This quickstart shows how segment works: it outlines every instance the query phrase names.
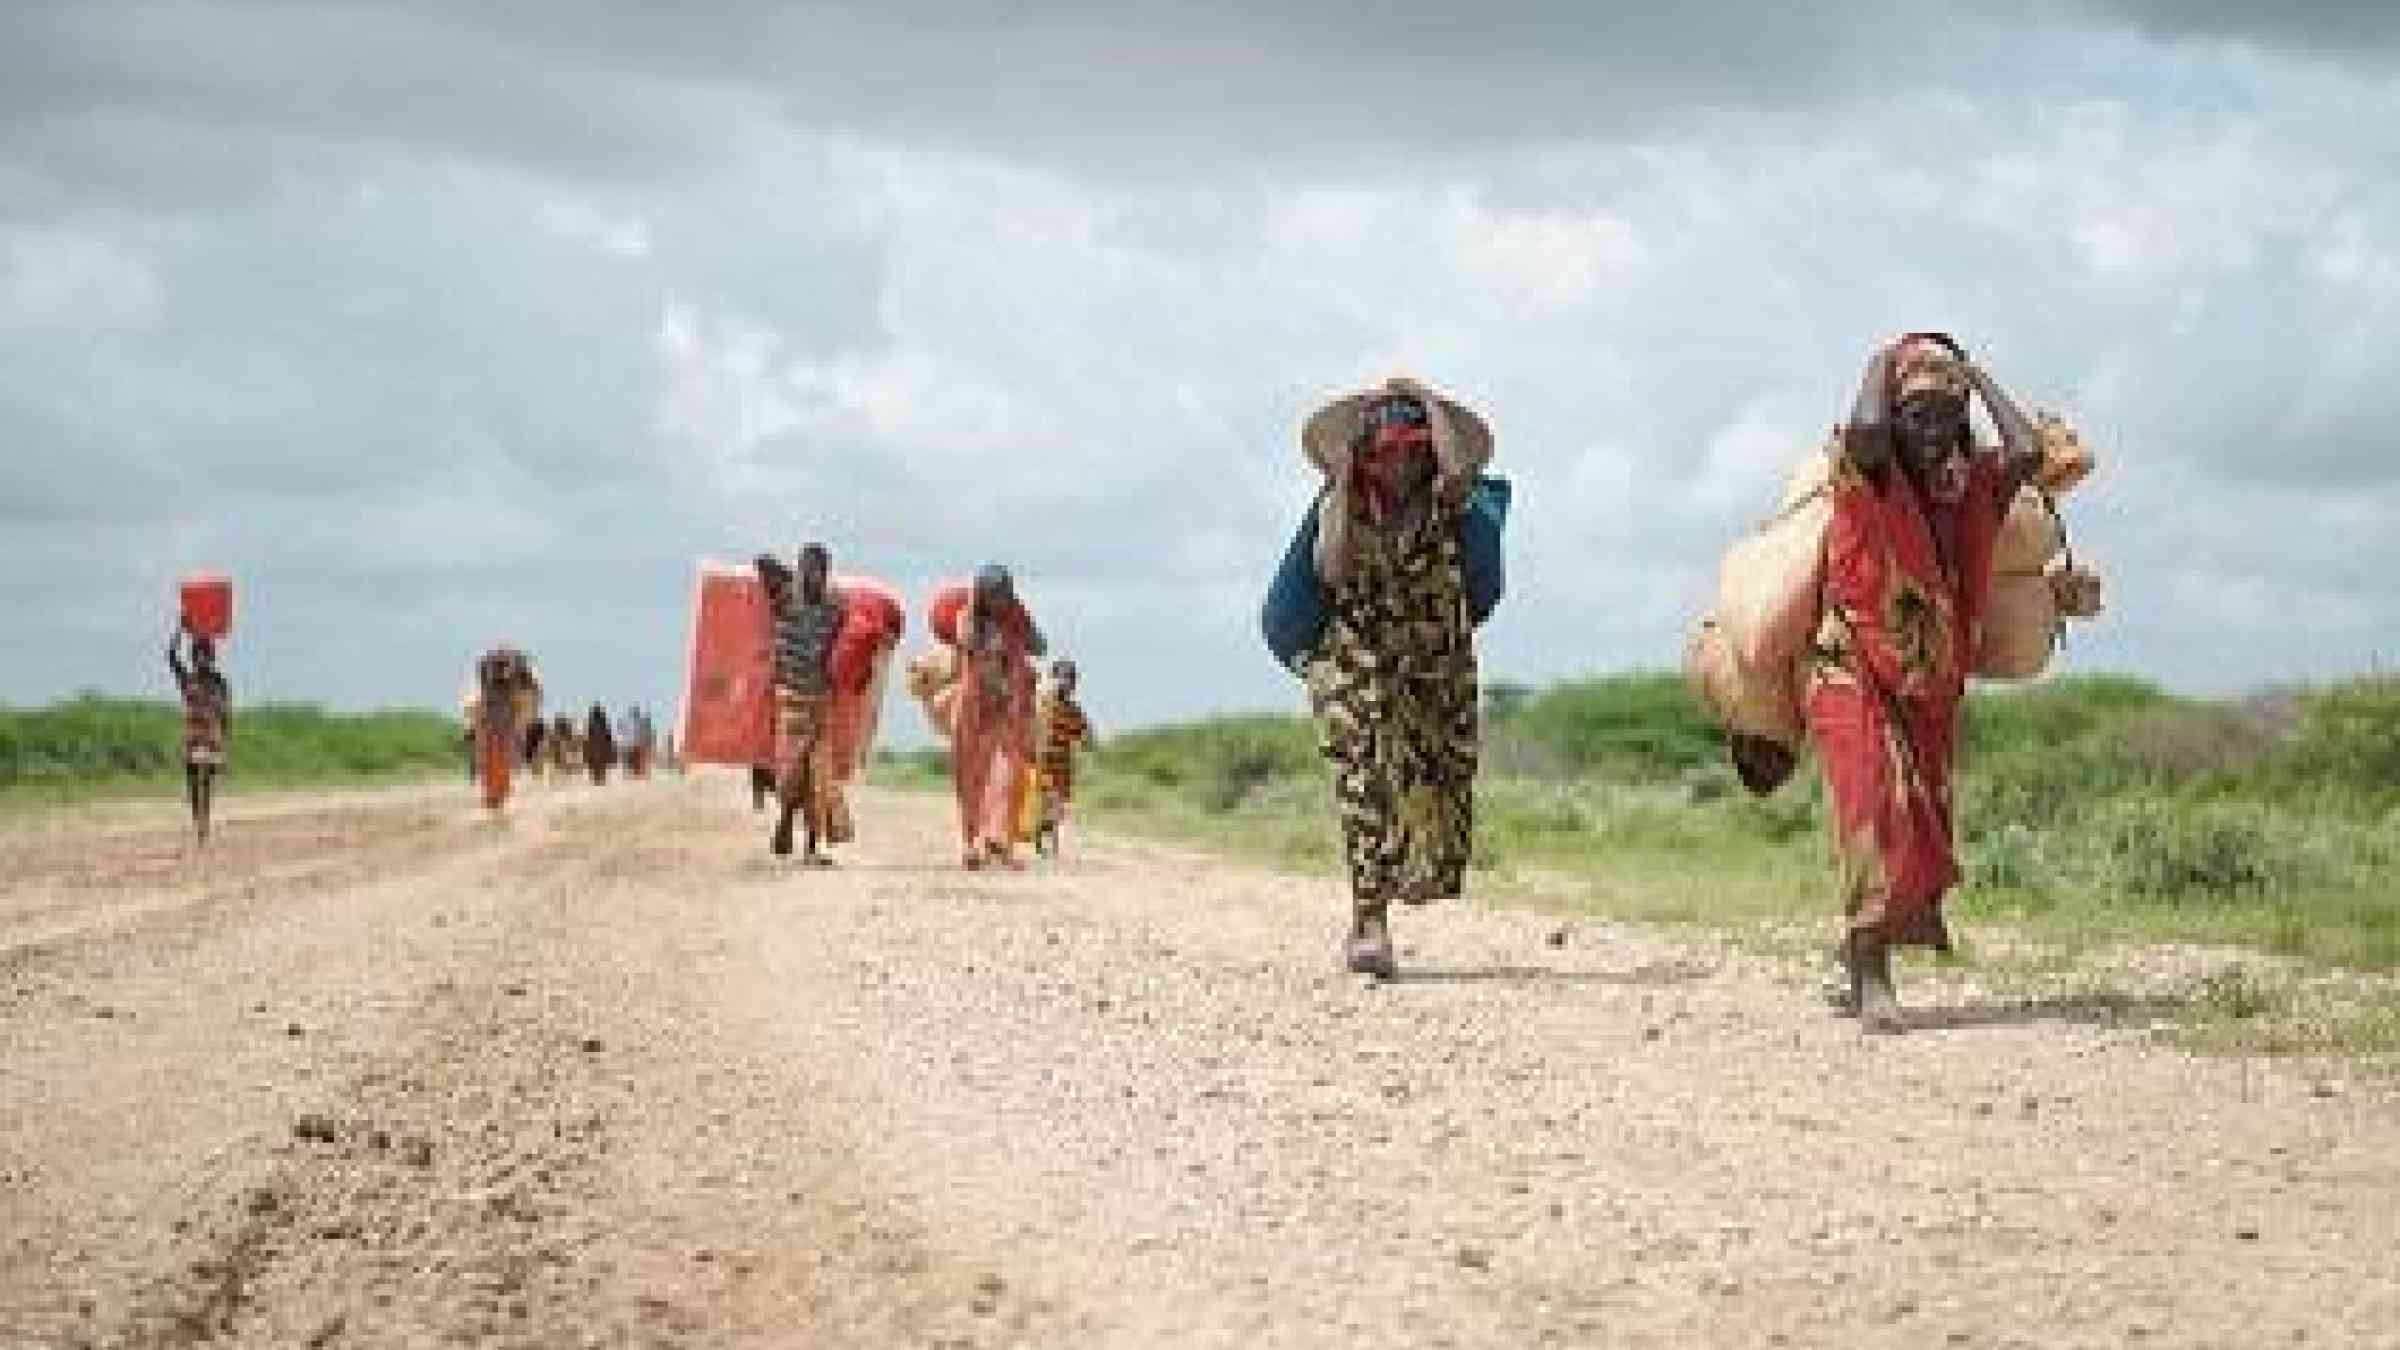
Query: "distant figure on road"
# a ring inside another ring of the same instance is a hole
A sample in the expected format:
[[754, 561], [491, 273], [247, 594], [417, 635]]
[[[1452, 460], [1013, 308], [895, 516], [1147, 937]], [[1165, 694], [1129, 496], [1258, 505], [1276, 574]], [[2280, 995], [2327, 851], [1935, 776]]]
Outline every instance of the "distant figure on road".
[[654, 733], [647, 715], [638, 705], [628, 705], [619, 728], [623, 744], [624, 767], [629, 777], [637, 780], [649, 777], [651, 759], [655, 746]]
[[1482, 417], [1411, 379], [1395, 378], [1378, 388], [1334, 401], [1309, 419], [1302, 432], [1304, 450], [1325, 476], [1313, 562], [1327, 599], [1326, 627], [1303, 665], [1323, 754], [1331, 764], [1352, 894], [1352, 920], [1342, 959], [1351, 971], [1389, 979], [1396, 974], [1388, 905], [1460, 896], [1470, 852], [1472, 788], [1478, 760], [1477, 665], [1459, 528], [1480, 472], [1493, 453], [1493, 437]]
[[820, 850], [827, 833], [826, 804], [832, 786], [830, 724], [832, 693], [830, 664], [843, 610], [830, 585], [831, 558], [824, 544], [811, 542], [799, 549], [796, 575], [769, 554], [754, 561], [772, 604], [774, 649], [775, 784], [779, 805], [778, 819], [770, 838], [770, 852], [783, 857], [792, 853], [795, 815], [803, 825], [802, 863], [811, 866], [829, 866], [832, 860]]
[[[1941, 900], [1960, 875], [1953, 850], [1951, 784], [1961, 702], [1992, 583], [1994, 548], [2008, 505], [2043, 463], [2038, 432], [2007, 395], [1944, 334], [1912, 334], [1879, 349], [1870, 360], [1849, 421], [1835, 439], [1821, 622], [1804, 703], [1806, 728], [1822, 762], [1846, 924], [1842, 953], [1848, 985], [1839, 1002], [1872, 1033], [1904, 1030], [1891, 977], [1889, 949], [1909, 945], [1949, 947]], [[1998, 451], [1975, 446], [1969, 414], [1969, 396], [1980, 397], [2002, 439]]]
[[214, 779], [225, 764], [232, 715], [229, 685], [217, 667], [214, 642], [195, 634], [190, 636], [191, 664], [185, 665], [180, 649], [186, 634], [180, 623], [170, 634], [165, 657], [178, 689], [183, 709], [182, 753], [187, 783], [187, 792], [197, 837], [204, 844], [209, 834]]
[[581, 745], [573, 719], [565, 713], [559, 713], [552, 719], [546, 739], [546, 778], [554, 784], [570, 782], [581, 769]]
[[1018, 597], [1008, 568], [988, 564], [977, 571], [958, 629], [959, 678], [951, 764], [960, 817], [964, 865], [971, 870], [989, 864], [1013, 868], [1023, 866], [1015, 855], [1019, 807], [1034, 753], [1035, 659], [1047, 653], [1047, 644], [1031, 614]]
[[1055, 858], [1060, 852], [1062, 831], [1072, 803], [1077, 752], [1097, 747], [1096, 731], [1075, 696], [1079, 683], [1079, 669], [1074, 661], [1061, 659], [1052, 666], [1050, 683], [1042, 698], [1038, 714], [1040, 749], [1037, 764], [1039, 802], [1033, 842], [1038, 855]]
[[605, 785], [609, 770], [617, 758], [617, 748], [611, 725], [601, 704], [594, 701], [588, 712], [583, 739], [584, 762], [593, 785]]
[[489, 810], [499, 810], [510, 794], [513, 768], [521, 747], [521, 728], [539, 714], [540, 687], [526, 653], [506, 644], [496, 645], [477, 660], [473, 678], [474, 692], [470, 720], [477, 734], [478, 777], [482, 787], [482, 804]]

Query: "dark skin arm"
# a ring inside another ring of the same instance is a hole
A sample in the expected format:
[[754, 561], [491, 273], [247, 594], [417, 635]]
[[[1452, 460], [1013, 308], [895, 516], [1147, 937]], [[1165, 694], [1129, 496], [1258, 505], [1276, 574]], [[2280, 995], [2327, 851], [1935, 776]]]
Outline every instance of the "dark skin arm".
[[1867, 364], [1849, 419], [1843, 427], [1843, 451], [1855, 468], [1871, 475], [1879, 474], [1893, 459], [1894, 447], [1888, 391], [1892, 375], [1894, 357], [1889, 347], [1878, 348]]
[[2000, 435], [2004, 477], [2003, 503], [2011, 501], [2022, 487], [2033, 479], [2042, 461], [2038, 435], [2032, 422], [1988, 373], [1978, 365], [1967, 363], [1964, 368], [1971, 387], [1989, 412]]
[[190, 672], [181, 660], [180, 651], [183, 632], [179, 626], [171, 631], [165, 654], [171, 671], [179, 689], [190, 679]]

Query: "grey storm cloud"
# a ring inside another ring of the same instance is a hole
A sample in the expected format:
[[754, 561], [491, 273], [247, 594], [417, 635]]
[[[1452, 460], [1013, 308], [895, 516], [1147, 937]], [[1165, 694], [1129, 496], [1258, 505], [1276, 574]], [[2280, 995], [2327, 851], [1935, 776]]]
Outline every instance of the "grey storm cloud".
[[13, 5], [0, 20], [0, 591], [11, 617], [0, 699], [150, 685], [174, 573], [221, 565], [243, 586], [235, 671], [244, 693], [358, 704], [446, 701], [474, 647], [504, 635], [533, 646], [563, 698], [673, 701], [693, 560], [828, 538], [845, 564], [918, 588], [990, 556], [1011, 560], [1112, 723], [1295, 699], [1252, 636], [1259, 585], [1310, 489], [1291, 429], [1323, 391], [1401, 365], [1452, 383], [1488, 409], [1519, 491], [1511, 601], [1486, 636], [1487, 667], [1523, 678], [1672, 663], [1717, 553], [1844, 405], [1869, 342], [1901, 327], [1951, 325], [2021, 394], [2079, 417], [2107, 460], [2073, 513], [2118, 602], [2070, 658], [2208, 689], [2347, 671], [2382, 658], [2400, 484], [2382, 439], [2400, 314], [2400, 93], [2373, 65], [2392, 34], [2384, 12], [2062, 2], [2031, 23], [1993, 6], [1590, 6], [721, 5], [693, 15], [635, 3], [183, 3]]
[[2311, 0], [2307, 3], [2261, 5], [2235, 0], [2078, 0], [2075, 9], [2096, 19], [2123, 22], [2150, 36], [2170, 40], [2235, 42], [2273, 50], [2298, 51], [2387, 66], [2400, 52], [2400, 10], [2379, 0]]

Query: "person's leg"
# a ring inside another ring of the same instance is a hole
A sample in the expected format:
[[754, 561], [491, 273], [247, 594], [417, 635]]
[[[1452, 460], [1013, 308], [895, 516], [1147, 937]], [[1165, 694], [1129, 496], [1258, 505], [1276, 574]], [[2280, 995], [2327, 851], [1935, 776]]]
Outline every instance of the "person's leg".
[[797, 803], [804, 824], [803, 862], [812, 866], [825, 862], [821, 849], [826, 830], [824, 806], [825, 778], [825, 719], [823, 701], [812, 701], [807, 714], [807, 736], [799, 761], [799, 778], [797, 784]]
[[979, 829], [983, 798], [990, 769], [990, 746], [977, 722], [962, 714], [952, 748], [952, 775], [960, 828], [963, 861], [970, 869], [982, 866], [983, 858]]
[[1345, 949], [1345, 964], [1351, 971], [1389, 980], [1397, 975], [1396, 958], [1390, 931], [1389, 904], [1399, 892], [1406, 859], [1405, 835], [1393, 815], [1396, 807], [1387, 786], [1353, 777], [1348, 785], [1341, 784], [1337, 773], [1352, 902], [1351, 928]]
[[1844, 915], [1844, 932], [1839, 952], [1844, 986], [1834, 997], [1837, 1012], [1860, 1018], [1862, 1032], [1890, 1035], [1905, 1030], [1891, 975], [1890, 946], [1906, 911], [1894, 902], [1911, 879], [1899, 875], [1908, 858], [1907, 839], [1912, 829], [1910, 796], [1894, 771], [1905, 762], [1883, 703], [1854, 684], [1821, 680], [1806, 699], [1807, 726], [1824, 774], [1831, 856]]
[[1023, 755], [1004, 743], [998, 750], [985, 799], [982, 831], [987, 853], [993, 863], [1012, 868], [1022, 866], [1015, 853], [1028, 766]]
[[202, 789], [202, 764], [187, 757], [186, 763], [187, 797], [196, 835], [205, 841], [206, 833]]
[[778, 738], [778, 761], [774, 778], [774, 796], [776, 807], [776, 822], [770, 835], [770, 852], [777, 857], [791, 856], [794, 848], [794, 826], [800, 807], [800, 794], [804, 771], [793, 745], [794, 730], [788, 726], [788, 712]]

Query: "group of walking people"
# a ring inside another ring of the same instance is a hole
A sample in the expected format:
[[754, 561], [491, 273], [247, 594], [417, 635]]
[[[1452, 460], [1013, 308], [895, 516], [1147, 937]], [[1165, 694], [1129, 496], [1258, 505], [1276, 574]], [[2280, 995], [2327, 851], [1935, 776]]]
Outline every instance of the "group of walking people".
[[[963, 867], [1021, 867], [1017, 845], [1030, 842], [1040, 853], [1056, 853], [1073, 792], [1075, 755], [1096, 743], [1096, 732], [1075, 696], [1079, 677], [1072, 662], [1058, 661], [1043, 688], [1034, 663], [1048, 654], [1048, 643], [1005, 566], [980, 567], [971, 582], [937, 588], [926, 614], [937, 645], [912, 664], [909, 681], [935, 729], [948, 740]], [[861, 768], [869, 744], [882, 664], [899, 638], [899, 615], [862, 620], [857, 607], [876, 602], [895, 608], [897, 601], [879, 591], [847, 596], [834, 585], [829, 548], [814, 541], [800, 548], [792, 565], [763, 554], [753, 564], [768, 601], [773, 638], [774, 756], [751, 778], [755, 806], [771, 792], [779, 808], [768, 846], [778, 856], [798, 852], [803, 865], [830, 866], [827, 847], [856, 837], [846, 787]], [[851, 635], [863, 635], [870, 651], [849, 654], [843, 647]]]
[[[1991, 600], [1995, 548], [2019, 490], [2043, 476], [2045, 448], [2034, 421], [1946, 334], [1914, 334], [1877, 346], [1848, 413], [1827, 444], [1808, 633], [1791, 688], [1796, 735], [1778, 740], [1728, 722], [1727, 748], [1741, 780], [1763, 791], [1788, 778], [1804, 741], [1824, 773], [1843, 924], [1839, 1005], [1873, 1032], [1903, 1029], [1890, 969], [1894, 949], [1950, 944], [1942, 904], [1958, 880], [1952, 793], [1961, 708]], [[1301, 446], [1323, 482], [1266, 607], [1269, 644], [1304, 681], [1332, 782], [1351, 901], [1340, 961], [1362, 975], [1397, 976], [1391, 907], [1461, 896], [1471, 855], [1480, 730], [1475, 629], [1498, 601], [1507, 484], [1486, 474], [1496, 443], [1483, 415], [1416, 379], [1396, 378], [1333, 400], [1304, 421]], [[1036, 672], [1050, 647], [1008, 568], [993, 563], [933, 595], [927, 614], [937, 645], [909, 665], [909, 685], [948, 742], [963, 868], [1020, 868], [1019, 844], [1053, 852], [1073, 792], [1075, 755], [1095, 741], [1071, 661]], [[819, 867], [856, 829], [842, 787], [860, 767], [898, 615], [871, 634], [873, 679], [837, 654], [851, 614], [824, 544], [809, 543], [790, 562], [758, 557], [772, 637], [772, 761], [754, 768], [756, 802], [777, 801], [769, 848]], [[524, 652], [503, 644], [477, 660], [469, 700], [470, 770], [493, 808], [506, 799], [511, 766], [538, 761], [603, 782], [618, 759], [638, 778], [657, 748], [639, 708], [614, 725], [596, 703], [579, 729], [566, 716], [540, 723], [540, 685]], [[187, 665], [177, 632], [167, 658], [185, 706], [184, 757], [195, 825], [205, 839], [211, 783], [224, 758], [232, 702], [209, 640], [193, 636]], [[1970, 414], [1979, 402], [1998, 434], [1998, 446], [1977, 444]]]
[[594, 786], [603, 786], [618, 768], [632, 779], [646, 778], [662, 755], [670, 767], [675, 759], [671, 738], [663, 746], [645, 708], [629, 705], [613, 723], [602, 704], [594, 701], [580, 722], [565, 712], [542, 718], [542, 686], [530, 657], [521, 649], [504, 642], [479, 655], [470, 673], [461, 706], [467, 780], [480, 786], [484, 807], [498, 811], [510, 797], [518, 768], [553, 784], [585, 778]]
[[[1894, 949], [1949, 944], [1942, 903], [1958, 880], [1952, 790], [1961, 708], [1991, 596], [1995, 542], [2018, 491], [2044, 471], [2044, 445], [2032, 418], [1948, 335], [1913, 334], [1876, 347], [1847, 418], [1831, 439], [1813, 613], [1792, 686], [1801, 734], [1823, 771], [1843, 919], [1839, 1007], [1879, 1034], [1904, 1030], [1890, 969]], [[1415, 380], [1398, 378], [1335, 400], [1305, 421], [1301, 445], [1324, 483], [1267, 607], [1268, 639], [1304, 678], [1333, 784], [1352, 905], [1340, 958], [1349, 970], [1385, 979], [1397, 975], [1391, 907], [1460, 895], [1470, 854], [1479, 734], [1474, 627], [1497, 597], [1497, 557], [1479, 560], [1491, 490], [1492, 431], [1479, 413]], [[1790, 776], [1798, 746], [1728, 728], [1728, 749], [1742, 779], [1763, 791]], [[1976, 443], [1972, 404], [1984, 407], [2000, 444]], [[1296, 613], [1305, 630], [1297, 640], [1277, 631]]]

